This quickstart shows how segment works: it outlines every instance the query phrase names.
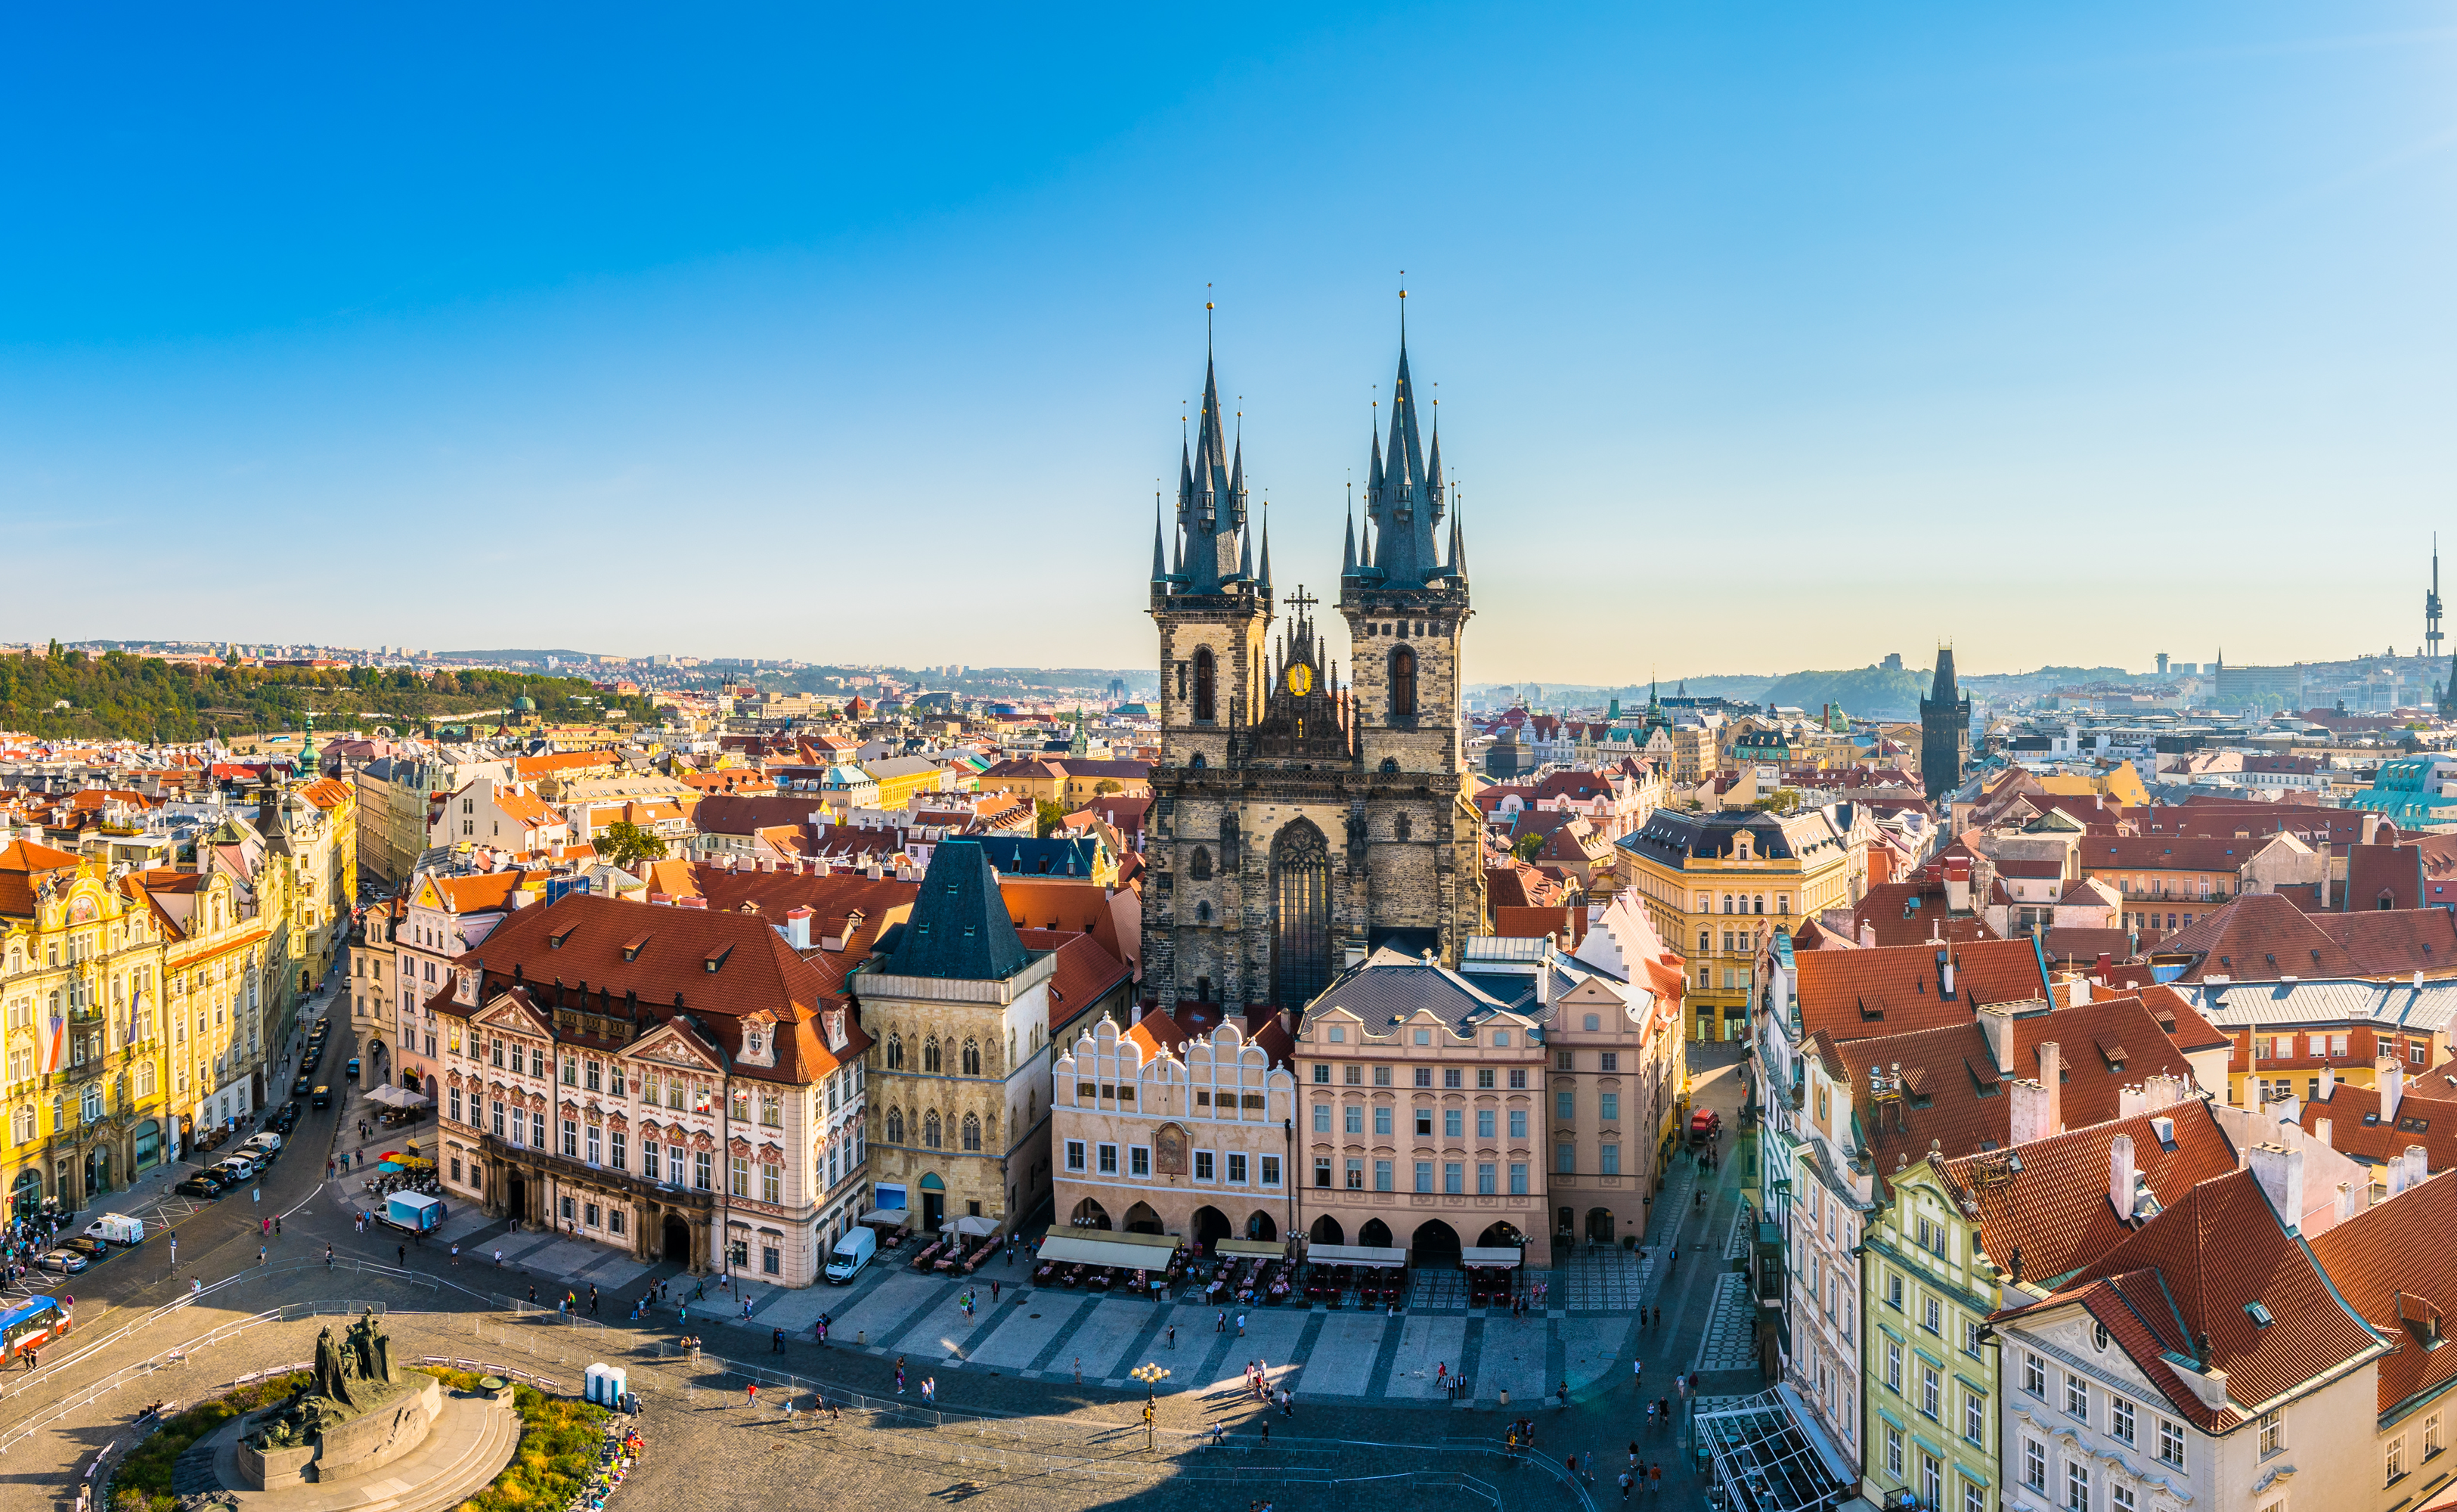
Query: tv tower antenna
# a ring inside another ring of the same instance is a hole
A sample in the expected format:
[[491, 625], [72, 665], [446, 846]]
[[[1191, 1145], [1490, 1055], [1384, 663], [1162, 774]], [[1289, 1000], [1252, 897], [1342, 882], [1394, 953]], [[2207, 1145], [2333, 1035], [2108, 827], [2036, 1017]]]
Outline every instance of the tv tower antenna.
[[2437, 532], [2433, 533], [2431, 587], [2426, 595], [2426, 655], [2435, 661], [2439, 658], [2444, 636], [2441, 629], [2442, 602], [2438, 587]]

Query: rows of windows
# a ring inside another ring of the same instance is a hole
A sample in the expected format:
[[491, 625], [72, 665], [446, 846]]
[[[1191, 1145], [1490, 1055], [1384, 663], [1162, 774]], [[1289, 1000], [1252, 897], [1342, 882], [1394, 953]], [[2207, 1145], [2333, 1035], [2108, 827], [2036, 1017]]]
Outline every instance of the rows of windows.
[[[1408, 1084], [1416, 1088], [1435, 1088], [1437, 1074], [1441, 1090], [1467, 1090], [1467, 1067], [1413, 1067]], [[1526, 1067], [1475, 1067], [1473, 1087], [1482, 1090], [1507, 1089], [1525, 1090], [1529, 1085]], [[1340, 1085], [1354, 1087], [1366, 1085], [1366, 1074], [1370, 1068], [1373, 1086], [1385, 1088], [1394, 1086], [1393, 1067], [1352, 1064], [1340, 1067]], [[1312, 1066], [1311, 1082], [1316, 1085], [1332, 1085], [1333, 1067], [1318, 1062]]]
[[[1278, 1189], [1283, 1183], [1283, 1158], [1278, 1154], [1250, 1155], [1245, 1151], [1192, 1150], [1193, 1181]], [[1064, 1142], [1064, 1170], [1077, 1174], [1120, 1175], [1122, 1150], [1125, 1175], [1139, 1179], [1150, 1177], [1152, 1170], [1150, 1147], [1069, 1140]]]
[[[1469, 1161], [1413, 1161], [1410, 1191], [1421, 1194], [1438, 1193], [1459, 1195], [1470, 1192]], [[1529, 1194], [1529, 1162], [1475, 1161], [1472, 1191], [1477, 1195]], [[1368, 1157], [1344, 1157], [1315, 1156], [1312, 1186], [1320, 1190], [1368, 1191]], [[1371, 1191], [1385, 1192], [1396, 1191], [1397, 1163], [1389, 1157], [1371, 1159]]]
[[[2116, 1440], [2150, 1451], [2159, 1462], [2178, 1470], [2185, 1469], [2185, 1429], [2179, 1421], [2153, 1414], [2156, 1442], [2143, 1442], [2142, 1409], [2131, 1399], [2096, 1384], [2078, 1371], [2062, 1370], [2059, 1403], [2065, 1415], [2088, 1425], [2100, 1426]], [[2049, 1399], [2051, 1371], [2045, 1358], [2035, 1351], [2023, 1352], [2020, 1389], [2028, 1396], [2044, 1402]], [[2276, 1451], [2272, 1437], [2282, 1432], [2280, 1415], [2273, 1413], [2261, 1420], [2263, 1455]], [[2101, 1398], [2106, 1404], [2103, 1418], [2096, 1409]]]

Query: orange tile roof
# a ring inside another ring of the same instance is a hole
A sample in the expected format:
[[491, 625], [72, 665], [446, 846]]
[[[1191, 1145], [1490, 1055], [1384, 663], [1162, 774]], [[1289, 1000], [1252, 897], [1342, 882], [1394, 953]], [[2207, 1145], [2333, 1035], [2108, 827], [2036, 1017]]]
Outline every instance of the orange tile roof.
[[[2113, 1203], [2111, 1149], [2117, 1134], [2131, 1138], [2136, 1170], [2161, 1203], [2178, 1197], [2194, 1185], [2237, 1168], [2238, 1154], [2203, 1098], [2195, 1096], [2139, 1116], [2089, 1125], [2009, 1150], [1934, 1160], [1957, 1204], [1976, 1212], [1983, 1249], [1993, 1261], [2035, 1284], [2052, 1286], [2108, 1253], [2137, 1229], [2129, 1212], [2119, 1214]], [[2173, 1141], [2161, 1144], [2152, 1120], [2168, 1120]]]
[[[2097, 1319], [2179, 1414], [2210, 1433], [2223, 1432], [2243, 1421], [2232, 1403], [2267, 1403], [2343, 1367], [2384, 1353], [2388, 1346], [2333, 1291], [2307, 1250], [2282, 1229], [2251, 1171], [2240, 1170], [2201, 1182], [2085, 1270], [2071, 1286], [2025, 1312], [2078, 1301]], [[2226, 1407], [2205, 1407], [2168, 1358], [2171, 1355], [2200, 1359], [2227, 1373]], [[2274, 1321], [2263, 1327], [2247, 1311], [2257, 1301]]]
[[[2057, 1087], [2059, 1121], [2069, 1129], [2109, 1121], [2118, 1114], [2120, 1090], [2161, 1073], [2192, 1081], [2191, 1066], [2137, 998], [2125, 996], [2014, 1017], [2009, 1072], [1996, 1069], [1985, 1029], [1974, 1020], [1905, 1033], [1838, 1043], [1822, 1030], [1810, 1035], [1829, 1079], [1847, 1090], [1881, 1181], [1888, 1181], [1909, 1163], [1933, 1152], [1951, 1160], [2011, 1143], [2013, 1095], [2007, 1082], [2038, 1077], [2042, 1045], [2057, 1044], [2064, 1074]], [[1902, 1072], [1908, 1094], [1880, 1108], [1870, 1091], [1870, 1071], [1881, 1068]]]
[[1016, 931], [1019, 939], [1028, 951], [1056, 951], [1058, 959], [1050, 988], [1048, 1027], [1054, 1031], [1132, 976], [1132, 966], [1119, 960], [1090, 935], [1026, 928]]
[[[2457, 1168], [2457, 1096], [2426, 1096], [2410, 1088], [2402, 1095], [2396, 1119], [2387, 1124], [2381, 1123], [2382, 1091], [2337, 1080], [2327, 1096], [2304, 1100], [2300, 1109], [2301, 1126], [2317, 1136], [2322, 1121], [2330, 1124], [2329, 1145], [2340, 1152], [2370, 1164], [2384, 1165], [2412, 1145], [2426, 1149], [2426, 1169], [2433, 1173]], [[2451, 1304], [2457, 1306], [2457, 1292], [2451, 1292]]]
[[1962, 942], [1950, 946], [1955, 979], [1952, 998], [1945, 998], [1938, 948], [1927, 944], [1810, 952], [1796, 957], [1796, 993], [1806, 1032], [1827, 1032], [1837, 1041], [1969, 1022], [1977, 1005], [2043, 1000], [2047, 990], [2034, 947], [2028, 940]]
[[2310, 1240], [2315, 1256], [2348, 1306], [2399, 1346], [2379, 1362], [2376, 1409], [2383, 1415], [2457, 1380], [2457, 1350], [2439, 1346], [2438, 1340], [2457, 1334], [2457, 1323], [2444, 1310], [2457, 1305], [2457, 1247], [2448, 1242], [2457, 1230], [2457, 1175], [2442, 1173], [2385, 1203], [2367, 1208]]

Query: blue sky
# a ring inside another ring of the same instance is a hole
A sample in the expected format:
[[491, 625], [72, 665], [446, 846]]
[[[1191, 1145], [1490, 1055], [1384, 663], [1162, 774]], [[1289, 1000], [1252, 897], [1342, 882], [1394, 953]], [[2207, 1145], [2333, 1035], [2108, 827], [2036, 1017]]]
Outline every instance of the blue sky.
[[1395, 359], [1395, 286], [1407, 269], [1413, 365], [1439, 393], [1477, 595], [1470, 674], [1562, 680], [1858, 664], [1953, 638], [1966, 667], [2336, 656], [2417, 641], [2426, 543], [2457, 487], [2457, 17], [2445, 7], [2234, 5], [1462, 8], [918, 11], [565, 9], [17, 10], [0, 38], [0, 516], [11, 524], [0, 637], [178, 636], [783, 655], [851, 661], [1142, 665], [1153, 479], [1174, 473], [1181, 403], [1200, 383], [1206, 297], [1284, 583], [1334, 587], [1343, 490]]

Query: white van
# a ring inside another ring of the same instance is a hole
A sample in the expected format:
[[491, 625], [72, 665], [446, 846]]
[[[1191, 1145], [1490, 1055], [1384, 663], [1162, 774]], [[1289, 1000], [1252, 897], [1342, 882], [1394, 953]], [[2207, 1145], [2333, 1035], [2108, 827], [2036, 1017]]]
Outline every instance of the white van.
[[242, 1151], [261, 1151], [268, 1155], [278, 1151], [282, 1148], [283, 1140], [281, 1134], [269, 1130], [261, 1130], [250, 1136], [237, 1147]]
[[857, 1226], [837, 1241], [824, 1274], [829, 1281], [838, 1284], [849, 1283], [877, 1252], [877, 1237], [868, 1226]]
[[84, 1231], [84, 1237], [126, 1247], [141, 1243], [146, 1234], [143, 1220], [125, 1214], [106, 1213], [101, 1215]]

